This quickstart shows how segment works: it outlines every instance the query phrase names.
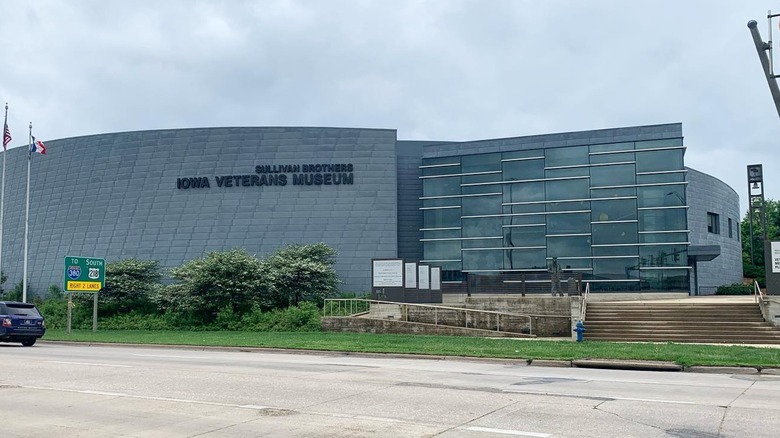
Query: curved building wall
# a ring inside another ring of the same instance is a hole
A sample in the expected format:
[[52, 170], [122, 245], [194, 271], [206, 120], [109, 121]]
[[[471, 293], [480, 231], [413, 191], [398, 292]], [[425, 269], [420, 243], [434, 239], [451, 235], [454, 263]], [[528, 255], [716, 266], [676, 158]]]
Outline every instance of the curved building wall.
[[[32, 156], [29, 247], [28, 296], [42, 295], [51, 284], [62, 286], [64, 256], [103, 257], [109, 262], [131, 257], [159, 260], [165, 269], [202, 256], [205, 252], [240, 247], [258, 255], [266, 255], [286, 244], [324, 242], [338, 250], [336, 269], [343, 282], [342, 291], [366, 291], [370, 288], [370, 259], [397, 256], [396, 130], [372, 129], [310, 128], [265, 128], [249, 127], [159, 130], [105, 134], [47, 141], [48, 156]], [[8, 150], [5, 198], [4, 237], [2, 267], [7, 274], [6, 291], [22, 280], [25, 194], [27, 150], [23, 147]], [[191, 188], [194, 177], [202, 187], [207, 178], [209, 187]], [[334, 165], [324, 169], [309, 169], [310, 165]]]
[[[720, 245], [720, 255], [711, 261], [698, 263], [698, 279], [699, 291], [703, 294], [713, 293], [717, 286], [742, 282], [743, 276], [739, 222], [740, 218], [739, 195], [728, 185], [716, 178], [687, 167], [687, 191], [689, 236], [692, 245]], [[691, 284], [693, 289], [693, 278]]]

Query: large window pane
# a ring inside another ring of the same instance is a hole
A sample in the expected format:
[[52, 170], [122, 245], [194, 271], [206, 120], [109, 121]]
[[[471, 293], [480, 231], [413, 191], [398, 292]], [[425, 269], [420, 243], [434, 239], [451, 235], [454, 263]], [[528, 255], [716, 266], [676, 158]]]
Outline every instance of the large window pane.
[[689, 271], [686, 269], [672, 270], [641, 270], [641, 289], [644, 291], [689, 291]]
[[491, 182], [501, 182], [501, 173], [489, 173], [491, 174], [470, 175], [466, 175], [461, 177], [462, 184], [480, 183]]
[[462, 251], [463, 269], [466, 270], [498, 270], [503, 269], [503, 263], [504, 259], [503, 254], [503, 250], [478, 250], [474, 251]]
[[461, 230], [455, 229], [457, 230], [429, 230], [423, 232], [423, 238], [426, 239], [459, 238], [461, 237]]
[[501, 199], [502, 199], [501, 195], [494, 195], [492, 196], [466, 197], [462, 198], [462, 215], [465, 216], [477, 215], [498, 214], [502, 213]]
[[637, 172], [649, 172], [658, 171], [679, 170], [683, 169], [683, 149], [674, 149], [672, 150], [667, 150], [640, 152], [636, 152], [636, 164]]
[[427, 242], [423, 242], [424, 259], [429, 260], [460, 260], [461, 256], [461, 247], [460, 241], [431, 241]]
[[590, 210], [590, 201], [579, 201], [577, 202], [554, 202], [546, 204], [546, 210], [549, 212], [574, 211]]
[[678, 209], [644, 210], [639, 211], [639, 231], [663, 231], [682, 230], [686, 229], [687, 218], [685, 209]]
[[593, 247], [592, 252], [594, 257], [615, 256], [638, 256], [638, 246], [607, 246], [605, 247]]
[[585, 256], [589, 256], [591, 252], [591, 247], [590, 236], [576, 236], [574, 237], [549, 237], [547, 240], [547, 255], [550, 257], [564, 257]]
[[547, 216], [547, 230], [548, 234], [561, 234], [584, 233], [590, 233], [590, 214], [586, 213], [574, 213], [572, 214], [551, 214]]
[[503, 240], [500, 236], [496, 239], [467, 239], [462, 241], [462, 248], [503, 248]]
[[623, 165], [616, 165], [592, 167], [590, 171], [591, 180], [589, 184], [593, 187], [604, 186], [627, 185], [635, 184], [636, 180], [635, 169], [633, 164], [625, 164]]
[[546, 244], [545, 231], [545, 227], [514, 227], [510, 228], [504, 228], [505, 246], [510, 248], [517, 247], [539, 246], [543, 246]]
[[504, 202], [522, 202], [541, 201], [545, 200], [544, 183], [542, 182], [531, 182], [529, 183], [517, 183], [505, 184], [503, 188], [504, 192]]
[[637, 201], [639, 207], [655, 207], [678, 206], [682, 206], [686, 205], [685, 190], [685, 185], [663, 185], [665, 186], [639, 187], [637, 190]]
[[461, 169], [463, 173], [501, 170], [501, 153], [494, 153], [492, 154], [485, 154], [465, 156], [461, 156]]
[[465, 186], [461, 186], [461, 190], [462, 194], [467, 195], [475, 194], [496, 193], [501, 194], [503, 189], [503, 184], [486, 184], [488, 185]]
[[524, 215], [520, 216], [504, 216], [504, 225], [514, 226], [519, 225], [536, 225], [540, 224], [544, 226], [546, 222], [546, 219], [544, 215]]
[[579, 179], [552, 181], [547, 181], [545, 184], [546, 194], [547, 200], [585, 199], [590, 195], [588, 179], [584, 178]]
[[591, 155], [590, 160], [591, 164], [615, 163], [616, 162], [632, 162], [636, 159], [633, 152], [627, 152], [625, 153], [602, 154], [596, 155]]
[[637, 214], [636, 201], [633, 199], [617, 199], [619, 200], [591, 201], [592, 219], [595, 222], [616, 221], [633, 220], [637, 220]]
[[616, 259], [593, 259], [593, 277], [599, 279], [625, 280], [632, 279], [638, 279], [640, 275], [638, 259], [634, 258], [620, 258]]
[[529, 204], [511, 205], [507, 205], [503, 206], [503, 212], [506, 214], [513, 214], [536, 213], [541, 213], [545, 212], [545, 204], [541, 203], [535, 204]]
[[635, 147], [637, 150], [642, 149], [667, 148], [665, 147], [678, 147], [683, 145], [683, 141], [682, 138], [674, 138], [672, 139], [655, 140], [639, 141], [635, 142]]
[[503, 180], [507, 181], [514, 180], [527, 180], [544, 178], [544, 161], [542, 158], [537, 160], [528, 160], [503, 162]]
[[466, 218], [462, 220], [462, 233], [463, 237], [485, 237], [502, 236], [502, 217], [496, 217], [494, 218]]
[[504, 261], [505, 265], [505, 269], [546, 269], [546, 264], [545, 259], [546, 253], [546, 249], [518, 249], [514, 250], [507, 250], [504, 252], [505, 256]]
[[582, 146], [580, 147], [573, 147], [551, 148], [545, 150], [545, 167], [552, 167], [574, 165], [589, 164], [588, 146]]
[[616, 223], [612, 224], [592, 224], [592, 234], [593, 244], [615, 244], [636, 243], [638, 238], [637, 229], [637, 223]]
[[545, 171], [545, 178], [562, 178], [582, 176], [589, 176], [589, 167], [576, 167], [574, 168], [552, 169]]
[[441, 178], [423, 179], [423, 196], [427, 197], [430, 196], [459, 195], [460, 193], [460, 183], [461, 185], [460, 177], [445, 177]]
[[[592, 266], [591, 263], [591, 259], [587, 258], [582, 258], [574, 259], [576, 258], [559, 257], [558, 259], [562, 268], [565, 273], [571, 270], [576, 269], [580, 271], [590, 270]], [[549, 262], [552, 260], [548, 260], [548, 264]]]
[[613, 151], [623, 151], [630, 150], [634, 149], [634, 142], [623, 142], [621, 143], [612, 143], [591, 145], [589, 149], [591, 153], [595, 153]]
[[683, 266], [687, 266], [687, 246], [683, 245], [655, 245], [640, 247], [641, 266], [646, 267], [660, 267]]
[[645, 243], [664, 243], [675, 242], [673, 243], [688, 242], [688, 233], [644, 233], [640, 235], [640, 242]]
[[590, 191], [592, 198], [606, 198], [623, 197], [636, 196], [636, 188], [632, 187], [625, 187], [623, 188], [594, 189]]
[[437, 210], [424, 210], [423, 217], [424, 228], [461, 227], [460, 218], [461, 214], [460, 209], [439, 209]]
[[674, 182], [685, 182], [685, 172], [676, 172], [674, 173], [648, 174], [649, 175], [637, 175], [637, 183], [640, 184], [667, 183]]
[[423, 200], [423, 207], [432, 207], [453, 206], [461, 206], [461, 198], [438, 198], [436, 199], [427, 199]]
[[423, 167], [421, 174], [424, 176], [428, 176], [448, 174], [460, 174], [460, 157], [444, 157], [442, 158], [437, 158], [423, 159], [423, 166], [436, 166], [434, 167]]

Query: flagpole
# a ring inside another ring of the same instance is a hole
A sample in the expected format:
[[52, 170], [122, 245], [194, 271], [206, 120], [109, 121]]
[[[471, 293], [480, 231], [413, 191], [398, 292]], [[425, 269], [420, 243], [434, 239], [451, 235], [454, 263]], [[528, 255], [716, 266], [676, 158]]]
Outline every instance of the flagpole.
[[6, 101], [5, 106], [5, 112], [3, 132], [3, 154], [2, 177], [0, 185], [0, 277], [2, 276], [3, 232], [4, 200], [4, 191], [6, 167], [6, 153], [7, 145], [5, 140], [5, 136], [7, 127], [7, 121], [8, 105]]
[[22, 302], [27, 302], [27, 287], [28, 255], [28, 243], [29, 221], [30, 182], [32, 142], [32, 124], [30, 121], [29, 128], [28, 159], [27, 174], [26, 197], [25, 219], [24, 238], [24, 251], [23, 274], [23, 291]]

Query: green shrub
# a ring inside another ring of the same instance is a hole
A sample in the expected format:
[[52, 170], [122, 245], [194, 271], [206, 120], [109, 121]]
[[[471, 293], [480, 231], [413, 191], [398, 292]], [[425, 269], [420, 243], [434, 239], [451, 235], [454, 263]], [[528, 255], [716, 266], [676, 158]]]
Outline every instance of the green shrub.
[[754, 291], [753, 285], [736, 283], [735, 284], [719, 286], [716, 291], [716, 295], [752, 295]]

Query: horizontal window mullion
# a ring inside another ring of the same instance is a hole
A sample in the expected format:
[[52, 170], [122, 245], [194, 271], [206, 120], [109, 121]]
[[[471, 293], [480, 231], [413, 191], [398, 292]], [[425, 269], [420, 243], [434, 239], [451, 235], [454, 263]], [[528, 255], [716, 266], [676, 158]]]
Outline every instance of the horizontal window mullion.
[[435, 210], [446, 209], [450, 209], [463, 208], [460, 206], [439, 206], [435, 207], [420, 207], [419, 210]]
[[652, 183], [636, 184], [626, 185], [604, 186], [598, 186], [590, 187], [590, 190], [608, 189], [623, 188], [649, 187], [661, 186], [676, 185], [687, 185], [689, 182], [667, 182], [665, 183]]
[[653, 266], [644, 267], [640, 266], [639, 270], [648, 270], [646, 271], [655, 270], [689, 270], [693, 269], [692, 267], [688, 266], [665, 266], [651, 267]]
[[542, 156], [537, 156], [539, 157], [524, 157], [516, 158], [502, 159], [501, 162], [506, 162], [523, 161], [527, 161], [544, 159], [546, 157]]
[[420, 260], [421, 263], [431, 263], [435, 262], [439, 263], [448, 262], [460, 262], [463, 260], [457, 259], [432, 259], [428, 260]]
[[541, 224], [530, 224], [510, 225], [502, 225], [502, 228], [518, 228], [535, 227], [544, 226], [547, 224], [543, 223], [539, 223]]
[[448, 163], [444, 164], [426, 165], [424, 165], [418, 166], [419, 169], [438, 168], [445, 167], [460, 166], [460, 163]]
[[468, 183], [461, 184], [461, 187], [481, 186], [485, 185], [508, 184], [536, 182], [559, 181], [564, 180], [589, 179], [591, 176], [574, 176], [570, 177], [543, 178], [524, 180], [507, 180], [495, 182]]
[[654, 234], [675, 233], [690, 233], [690, 230], [667, 230], [663, 231], [640, 231], [637, 233], [642, 234]]
[[439, 228], [422, 228], [418, 230], [421, 231], [436, 231], [455, 230], [459, 230], [462, 228], [460, 227], [441, 227]]
[[636, 209], [639, 210], [644, 211], [647, 210], [654, 210], [675, 209], [688, 209], [689, 207], [688, 205], [684, 205], [682, 206], [670, 206], [650, 207], [640, 207]]
[[500, 250], [517, 250], [540, 249], [546, 249], [546, 246], [525, 246], [523, 247], [500, 247], [478, 248], [462, 248], [461, 250], [462, 252], [469, 251], [477, 251]]
[[639, 221], [637, 220], [618, 220], [614, 221], [591, 221], [591, 224], [607, 224], [626, 223], [636, 223]]
[[608, 283], [613, 282], [611, 283], [618, 282], [639, 282], [642, 280], [638, 279], [621, 279], [617, 280], [607, 279], [589, 279], [587, 280], [582, 280], [583, 283]]
[[420, 200], [443, 199], [454, 198], [473, 197], [490, 196], [494, 196], [503, 195], [503, 193], [497, 192], [490, 193], [468, 194], [447, 195], [429, 196], [418, 197]]
[[435, 241], [453, 241], [472, 240], [476, 240], [499, 239], [503, 239], [503, 236], [492, 236], [488, 237], [464, 237], [442, 238], [423, 238], [418, 240], [422, 242]]
[[683, 173], [687, 173], [687, 170], [682, 170], [662, 171], [638, 172], [635, 174], [639, 175], [649, 175], [664, 174]]
[[495, 171], [491, 171], [477, 172], [465, 173], [449, 174], [439, 175], [421, 176], [417, 178], [424, 179], [440, 178], [449, 177], [473, 176], [477, 175], [498, 174], [503, 172], [500, 170]]
[[591, 213], [591, 210], [577, 210], [575, 211], [549, 212], [523, 213], [507, 213], [503, 214], [481, 215], [477, 215], [461, 216], [462, 219], [480, 218], [497, 217], [527, 216], [544, 215], [566, 214], [587, 213]]
[[587, 236], [591, 236], [591, 233], [571, 233], [569, 234], [547, 234], [544, 236], [550, 238], [561, 237], [572, 237]]

